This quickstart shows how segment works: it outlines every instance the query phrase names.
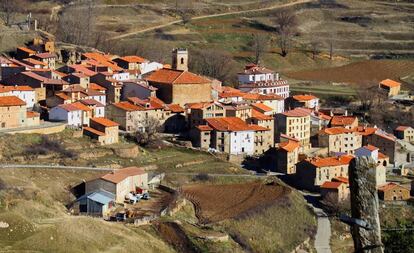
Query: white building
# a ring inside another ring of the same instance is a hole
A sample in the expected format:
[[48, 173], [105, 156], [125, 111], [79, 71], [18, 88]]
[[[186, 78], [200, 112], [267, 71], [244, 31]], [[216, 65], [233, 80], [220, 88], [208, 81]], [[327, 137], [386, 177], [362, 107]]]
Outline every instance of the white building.
[[12, 95], [19, 97], [22, 100], [26, 102], [26, 107], [29, 108], [33, 108], [33, 107], [36, 102], [36, 93], [34, 89], [29, 86], [9, 86], [9, 88], [11, 91]]
[[279, 74], [271, 70], [252, 64], [246, 66], [244, 72], [238, 73], [239, 89], [244, 92], [251, 92], [263, 94], [276, 94], [284, 98], [289, 97], [290, 91], [288, 81], [280, 79]]
[[63, 104], [52, 108], [49, 112], [49, 120], [52, 121], [65, 121], [70, 126], [77, 127], [81, 127], [82, 123], [83, 111], [77, 107], [72, 104]]
[[251, 130], [247, 130], [249, 131], [238, 131], [230, 132], [229, 138], [230, 148], [230, 154], [235, 155], [245, 154], [249, 155], [253, 155], [254, 153], [254, 134], [255, 132]]
[[363, 156], [367, 157], [371, 157], [373, 160], [377, 162], [378, 160], [379, 149], [376, 147], [371, 145], [367, 145], [362, 147], [361, 147], [355, 150], [355, 156], [359, 157], [363, 157]]

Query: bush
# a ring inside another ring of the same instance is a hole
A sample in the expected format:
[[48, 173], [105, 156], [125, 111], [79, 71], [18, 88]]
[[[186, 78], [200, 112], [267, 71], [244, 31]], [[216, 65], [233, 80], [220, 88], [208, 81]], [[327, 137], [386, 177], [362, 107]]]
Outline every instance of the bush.
[[195, 175], [193, 179], [195, 181], [201, 181], [203, 182], [208, 181], [210, 180], [210, 176], [206, 173], [200, 173], [196, 175]]
[[71, 158], [75, 158], [76, 154], [72, 151], [68, 150], [58, 141], [49, 139], [49, 137], [45, 135], [40, 138], [41, 139], [40, 143], [36, 144], [34, 144], [25, 149], [25, 154], [38, 156], [39, 155], [47, 155], [53, 153], [57, 153], [64, 157]]

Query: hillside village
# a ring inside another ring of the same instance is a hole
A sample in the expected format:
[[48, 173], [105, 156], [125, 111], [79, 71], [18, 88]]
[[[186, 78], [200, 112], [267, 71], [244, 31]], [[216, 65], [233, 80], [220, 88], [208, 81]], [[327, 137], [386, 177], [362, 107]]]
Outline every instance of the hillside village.
[[[186, 48], [171, 49], [172, 65], [154, 61], [135, 55], [113, 55], [97, 51], [82, 53], [75, 63], [65, 65], [56, 53], [55, 42], [39, 38], [28, 44], [17, 48], [13, 57], [0, 56], [0, 134], [54, 134], [69, 129], [77, 130], [97, 144], [103, 146], [119, 143], [122, 138], [138, 136], [155, 131], [174, 140], [174, 144], [219, 156], [223, 159], [260, 173], [280, 176], [290, 185], [300, 190], [319, 193], [322, 200], [332, 201], [336, 205], [349, 201], [348, 167], [354, 157], [369, 156], [376, 162], [375, 177], [379, 198], [386, 203], [400, 203], [411, 199], [410, 186], [393, 180], [396, 176], [405, 177], [412, 173], [414, 152], [414, 126], [397, 126], [392, 133], [369, 123], [346, 107], [327, 107], [311, 90], [302, 94], [291, 94], [289, 82], [277, 71], [255, 64], [249, 64], [239, 71], [237, 84], [232, 87], [223, 85], [219, 80], [190, 72], [188, 63], [191, 56]], [[160, 185], [164, 174], [151, 175], [145, 168], [130, 167], [109, 172], [95, 179], [80, 184], [76, 201], [70, 210], [75, 214], [83, 214], [102, 217], [109, 220], [125, 221], [127, 216], [120, 206], [134, 204], [141, 199], [152, 202], [150, 192]], [[390, 101], [400, 94], [402, 84], [397, 80], [386, 79], [378, 82], [377, 90]], [[251, 168], [248, 163], [252, 159], [257, 165]]]

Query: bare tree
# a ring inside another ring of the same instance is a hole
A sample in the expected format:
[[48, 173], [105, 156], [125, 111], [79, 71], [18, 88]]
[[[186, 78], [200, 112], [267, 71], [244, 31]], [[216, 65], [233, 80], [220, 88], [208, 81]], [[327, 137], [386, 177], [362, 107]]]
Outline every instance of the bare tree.
[[315, 60], [317, 54], [318, 55], [320, 52], [320, 48], [321, 44], [319, 40], [315, 38], [312, 38], [310, 42], [310, 50], [312, 54], [312, 59]]
[[329, 35], [327, 42], [328, 47], [329, 51], [329, 57], [331, 61], [333, 58], [335, 43], [335, 38], [336, 36], [334, 32], [331, 32]]
[[193, 8], [193, 0], [179, 0], [181, 1], [176, 0], [176, 14], [181, 17], [182, 20], [184, 24], [187, 24], [191, 20]]
[[287, 55], [291, 47], [292, 41], [293, 36], [296, 34], [297, 30], [298, 23], [296, 15], [293, 11], [288, 10], [284, 10], [277, 13], [275, 17], [275, 22], [278, 27], [277, 34], [278, 32], [278, 44], [281, 50], [281, 54], [284, 58]]
[[376, 101], [376, 100], [379, 95], [379, 93], [377, 88], [378, 87], [371, 84], [366, 85], [369, 88], [364, 88], [360, 87], [356, 89], [357, 97], [357, 98], [360, 103], [360, 110], [366, 112], [370, 111]]
[[251, 43], [250, 43], [254, 51], [255, 55], [254, 62], [255, 64], [259, 64], [262, 57], [264, 53], [267, 49], [269, 45], [269, 38], [267, 35], [263, 34], [255, 33], [253, 36]]
[[236, 67], [234, 61], [231, 56], [226, 52], [215, 49], [203, 49], [199, 50], [195, 50], [191, 52], [192, 57], [189, 62], [189, 67], [192, 71], [200, 74], [206, 76], [212, 77], [224, 82], [230, 83], [234, 82], [232, 74], [235, 70]]
[[11, 25], [15, 18], [16, 14], [24, 10], [25, 2], [26, 1], [20, 0], [0, 0], [0, 5], [1, 17], [7, 26]]
[[138, 130], [135, 133], [136, 140], [139, 145], [146, 146], [152, 144], [158, 140], [159, 138], [159, 134], [161, 126], [159, 120], [153, 117], [149, 117], [142, 121], [141, 121], [137, 127]]

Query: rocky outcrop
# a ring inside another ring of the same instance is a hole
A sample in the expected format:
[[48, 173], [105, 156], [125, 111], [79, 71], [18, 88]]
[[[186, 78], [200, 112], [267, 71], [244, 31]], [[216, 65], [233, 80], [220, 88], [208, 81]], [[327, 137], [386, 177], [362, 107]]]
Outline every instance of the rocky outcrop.
[[376, 163], [372, 158], [364, 157], [352, 159], [349, 169], [350, 188], [351, 196], [351, 204], [352, 218], [357, 219], [358, 225], [356, 224], [351, 225], [351, 232], [353, 237], [355, 252], [358, 253], [366, 252], [379, 253], [383, 253], [383, 247], [381, 241], [381, 234], [379, 216], [378, 212], [379, 208], [378, 197], [376, 186], [376, 180], [375, 175]]

